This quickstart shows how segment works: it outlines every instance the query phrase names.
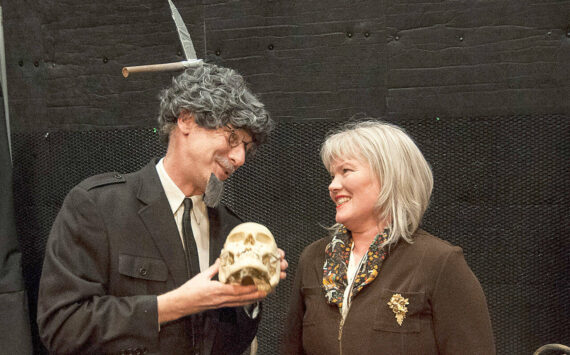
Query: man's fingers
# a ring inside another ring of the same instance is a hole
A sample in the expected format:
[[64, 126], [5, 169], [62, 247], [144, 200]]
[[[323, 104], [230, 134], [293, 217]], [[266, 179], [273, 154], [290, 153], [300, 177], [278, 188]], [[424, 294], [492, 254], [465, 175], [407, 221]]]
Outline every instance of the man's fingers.
[[214, 264], [204, 271], [204, 273], [208, 279], [212, 279], [218, 272], [219, 271], [220, 259], [218, 258]]
[[285, 252], [281, 249], [278, 248], [278, 251], [281, 257], [280, 258], [280, 266], [281, 270], [280, 275], [280, 279], [285, 279], [287, 274], [286, 273], [285, 271], [288, 267], [288, 263], [286, 259], [285, 258]]
[[241, 296], [237, 298], [232, 297], [227, 299], [223, 302], [223, 306], [226, 307], [232, 307], [243, 306], [254, 303], [260, 301], [262, 301], [267, 295], [267, 293], [260, 291], [257, 293], [249, 295]]
[[257, 286], [251, 285], [246, 286], [231, 284], [221, 284], [221, 286], [220, 293], [232, 296], [233, 295], [238, 296], [250, 294], [253, 294], [257, 292], [262, 292], [258, 290]]
[[216, 308], [223, 307], [235, 307], [250, 304], [263, 299], [267, 296], [267, 293], [263, 291], [259, 291], [256, 286], [227, 285], [223, 284], [219, 284], [217, 288], [216, 296], [211, 299], [216, 306]]
[[281, 265], [281, 269], [282, 271], [287, 269], [288, 267], [288, 262], [284, 259], [282, 259], [280, 265]]

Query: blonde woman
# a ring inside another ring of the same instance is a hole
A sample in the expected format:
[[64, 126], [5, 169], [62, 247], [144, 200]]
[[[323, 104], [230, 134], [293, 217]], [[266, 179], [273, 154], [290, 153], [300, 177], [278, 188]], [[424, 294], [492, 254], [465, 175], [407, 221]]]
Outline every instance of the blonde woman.
[[328, 188], [331, 198], [336, 205], [336, 223], [332, 228], [332, 235], [317, 241], [307, 247], [300, 257], [290, 305], [283, 348], [286, 354], [495, 354], [495, 348], [487, 305], [481, 286], [464, 259], [462, 250], [418, 228], [431, 196], [433, 179], [430, 167], [412, 139], [399, 127], [375, 120], [348, 125], [326, 138], [321, 150], [321, 159], [333, 178]]

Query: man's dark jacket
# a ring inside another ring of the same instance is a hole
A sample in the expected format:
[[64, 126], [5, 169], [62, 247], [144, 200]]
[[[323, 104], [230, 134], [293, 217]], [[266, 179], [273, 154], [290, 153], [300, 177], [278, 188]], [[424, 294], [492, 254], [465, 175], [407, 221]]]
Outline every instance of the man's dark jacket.
[[[213, 310], [202, 313], [200, 332], [192, 333], [190, 316], [158, 326], [157, 296], [180, 286], [188, 280], [182, 243], [173, 215], [155, 167], [157, 161], [151, 161], [146, 167], [135, 173], [124, 175], [113, 173], [88, 178], [70, 191], [53, 225], [47, 245], [40, 286], [38, 306], [38, 322], [41, 338], [50, 351], [57, 353], [135, 353], [190, 354], [197, 353], [192, 344], [193, 340], [201, 345], [199, 354], [241, 354], [255, 336], [260, 317], [251, 320], [241, 307]], [[210, 228], [210, 265], [217, 259], [228, 232], [241, 221], [227, 208], [220, 206], [208, 209]]]

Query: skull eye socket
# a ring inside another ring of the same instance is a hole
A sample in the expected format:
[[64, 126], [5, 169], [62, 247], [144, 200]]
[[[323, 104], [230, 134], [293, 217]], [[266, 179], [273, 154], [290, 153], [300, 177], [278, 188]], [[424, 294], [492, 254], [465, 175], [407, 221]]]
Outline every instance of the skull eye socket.
[[256, 241], [260, 242], [261, 243], [267, 244], [272, 242], [272, 238], [262, 233], [257, 233], [255, 236]]
[[244, 239], [244, 233], [242, 232], [238, 232], [233, 234], [229, 236], [228, 235], [227, 241], [232, 243], [239, 242]]

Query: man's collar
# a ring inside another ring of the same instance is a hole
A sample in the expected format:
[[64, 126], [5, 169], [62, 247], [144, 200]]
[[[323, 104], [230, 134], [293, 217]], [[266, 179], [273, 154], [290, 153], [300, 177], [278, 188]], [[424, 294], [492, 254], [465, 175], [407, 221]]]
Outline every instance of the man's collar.
[[[156, 164], [156, 169], [170, 206], [173, 214], [175, 213], [182, 204], [185, 197], [186, 197], [180, 189], [173, 181], [167, 173], [164, 167], [163, 158]], [[204, 210], [203, 195], [197, 195], [191, 197], [194, 207], [199, 207], [200, 210]]]

